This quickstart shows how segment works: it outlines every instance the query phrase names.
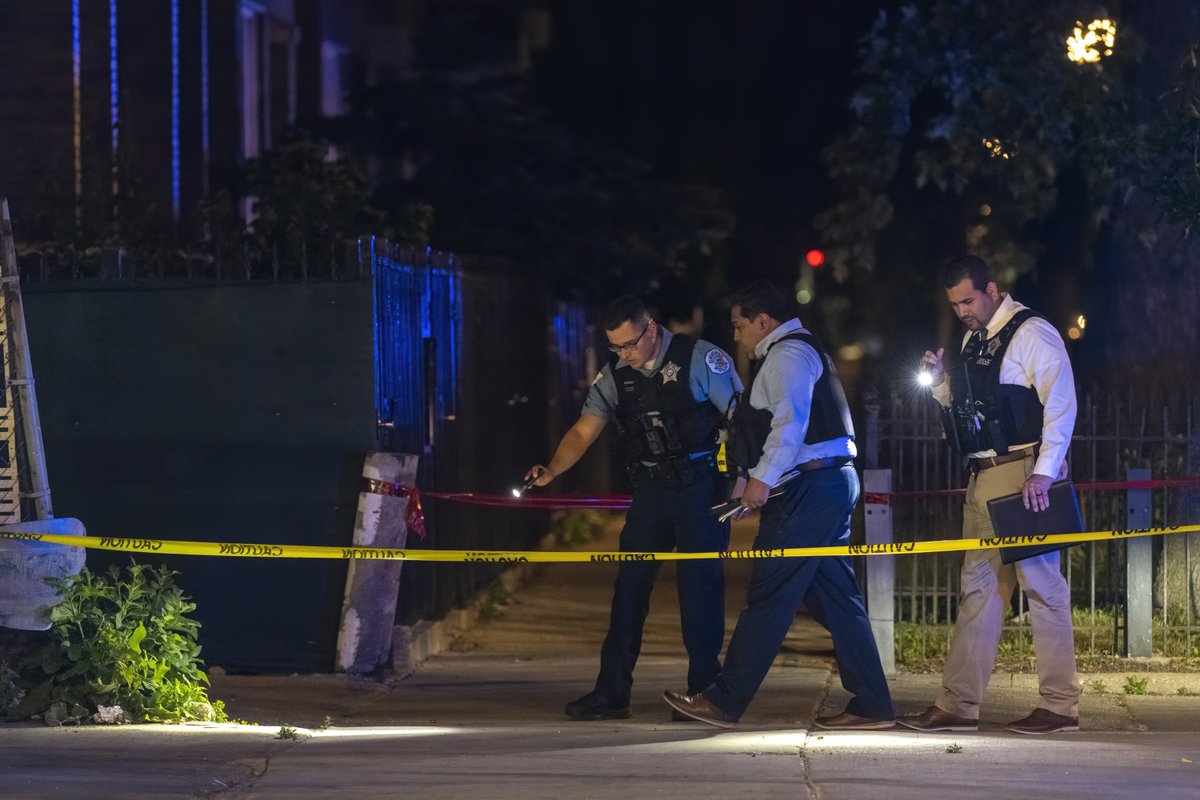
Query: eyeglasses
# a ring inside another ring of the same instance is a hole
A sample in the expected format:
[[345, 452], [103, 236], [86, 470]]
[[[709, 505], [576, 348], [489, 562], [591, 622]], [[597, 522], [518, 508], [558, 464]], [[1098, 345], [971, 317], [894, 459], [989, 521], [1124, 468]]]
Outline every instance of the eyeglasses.
[[648, 330], [650, 323], [648, 321], [640, 335], [631, 342], [619, 345], [608, 345], [607, 349], [614, 354], [619, 354], [631, 352], [636, 348]]

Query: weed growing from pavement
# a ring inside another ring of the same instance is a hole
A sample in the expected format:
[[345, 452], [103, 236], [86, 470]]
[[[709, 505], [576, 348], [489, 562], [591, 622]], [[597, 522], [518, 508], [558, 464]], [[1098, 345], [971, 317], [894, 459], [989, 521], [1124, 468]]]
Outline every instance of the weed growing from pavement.
[[956, 742], [947, 746], [946, 752], [950, 754], [954, 754], [961, 753], [963, 749], [961, 745]]
[[1194, 693], [1187, 687], [1177, 687], [1176, 694], [1180, 696], [1189, 696]]
[[321, 725], [316, 728], [316, 731], [321, 732], [329, 730], [333, 725], [333, 719], [330, 715], [326, 715]]
[[1124, 693], [1130, 695], [1144, 695], [1148, 694], [1148, 677], [1137, 678], [1136, 676], [1127, 676], [1124, 688]]
[[288, 740], [299, 740], [301, 736], [297, 729], [285, 723], [283, 723], [276, 735], [275, 739]]

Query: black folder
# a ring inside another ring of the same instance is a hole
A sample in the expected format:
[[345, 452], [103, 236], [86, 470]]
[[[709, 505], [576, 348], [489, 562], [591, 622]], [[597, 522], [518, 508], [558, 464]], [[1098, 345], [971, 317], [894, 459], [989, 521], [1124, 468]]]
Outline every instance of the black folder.
[[[1067, 479], [1053, 483], [1048, 492], [1049, 506], [1045, 511], [1035, 512], [1025, 508], [1021, 493], [988, 500], [988, 511], [997, 537], [1073, 533], [1083, 532], [1083, 524], [1073, 483]], [[1056, 544], [1032, 544], [1027, 546], [1000, 548], [1002, 563], [1009, 564], [1060, 549], [1064, 545]]]

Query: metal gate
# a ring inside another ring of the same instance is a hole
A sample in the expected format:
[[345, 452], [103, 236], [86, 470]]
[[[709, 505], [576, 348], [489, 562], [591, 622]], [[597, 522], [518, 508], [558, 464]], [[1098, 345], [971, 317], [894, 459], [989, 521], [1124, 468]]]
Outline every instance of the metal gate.
[[[420, 454], [419, 487], [444, 491], [507, 492], [531, 464], [548, 458], [550, 449], [578, 414], [595, 356], [589, 349], [591, 334], [582, 307], [554, 302], [536, 281], [516, 276], [464, 272], [451, 255], [398, 246], [379, 240], [360, 240], [360, 254], [374, 275], [376, 391], [379, 449]], [[549, 530], [548, 512], [516, 509], [502, 511], [439, 501], [425, 502], [427, 540], [410, 540], [407, 546], [473, 550], [529, 549]], [[439, 619], [489, 585], [504, 566], [490, 563], [459, 564], [411, 562], [403, 569], [396, 622], [408, 625], [422, 619]]]

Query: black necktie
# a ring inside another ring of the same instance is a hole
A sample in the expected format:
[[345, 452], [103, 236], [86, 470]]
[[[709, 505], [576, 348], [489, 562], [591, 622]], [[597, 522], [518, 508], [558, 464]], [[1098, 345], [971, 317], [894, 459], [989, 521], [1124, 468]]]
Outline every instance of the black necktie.
[[982, 330], [976, 332], [971, 335], [963, 351], [963, 361], [972, 361], [979, 357], [983, 351], [986, 338], [986, 332]]

